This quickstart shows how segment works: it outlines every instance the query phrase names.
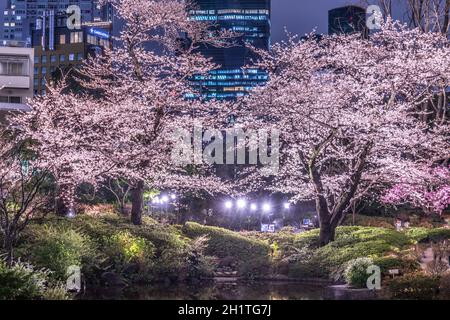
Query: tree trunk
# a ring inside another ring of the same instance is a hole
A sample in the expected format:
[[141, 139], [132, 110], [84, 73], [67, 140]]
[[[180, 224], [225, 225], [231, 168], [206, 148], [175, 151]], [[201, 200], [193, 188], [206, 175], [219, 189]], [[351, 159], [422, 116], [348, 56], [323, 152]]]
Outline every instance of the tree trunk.
[[11, 240], [9, 235], [5, 235], [4, 241], [3, 242], [3, 246], [6, 252], [6, 260], [7, 266], [11, 266], [13, 262], [13, 241]]
[[336, 227], [335, 227], [328, 221], [324, 223], [322, 222], [320, 226], [319, 245], [322, 247], [335, 240], [335, 235]]
[[74, 206], [74, 187], [71, 185], [60, 185], [59, 188], [58, 195], [56, 201], [56, 205], [55, 209], [57, 215], [66, 216], [70, 214], [73, 214]]
[[136, 186], [132, 188], [131, 193], [132, 208], [131, 211], [131, 220], [134, 225], [141, 225], [142, 223], [143, 202], [144, 186], [144, 182], [143, 180], [139, 180], [136, 185]]

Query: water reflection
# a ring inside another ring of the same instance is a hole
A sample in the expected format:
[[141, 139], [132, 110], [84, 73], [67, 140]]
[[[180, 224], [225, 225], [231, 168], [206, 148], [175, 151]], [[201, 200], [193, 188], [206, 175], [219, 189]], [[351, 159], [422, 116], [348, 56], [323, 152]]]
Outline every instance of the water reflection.
[[119, 300], [127, 299], [138, 300], [307, 300], [352, 299], [373, 299], [376, 297], [371, 293], [361, 291], [351, 292], [340, 289], [332, 288], [322, 285], [310, 285], [298, 283], [284, 282], [250, 282], [224, 283], [209, 281], [202, 281], [204, 282], [193, 284], [165, 284], [136, 286], [121, 288], [110, 288], [104, 287], [92, 288], [78, 297], [80, 299]]

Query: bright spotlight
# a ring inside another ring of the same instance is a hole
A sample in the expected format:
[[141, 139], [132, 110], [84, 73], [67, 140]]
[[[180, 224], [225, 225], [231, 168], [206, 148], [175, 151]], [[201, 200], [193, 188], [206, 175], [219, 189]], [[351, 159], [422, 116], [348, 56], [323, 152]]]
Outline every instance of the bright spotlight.
[[237, 202], [237, 207], [240, 209], [242, 209], [246, 207], [247, 203], [245, 199], [239, 199]]
[[289, 209], [290, 207], [290, 203], [286, 202], [285, 204], [284, 202], [284, 209]]
[[171, 194], [171, 196], [170, 196], [172, 200], [175, 200], [176, 199], [176, 195], [175, 194]]
[[252, 211], [256, 211], [257, 209], [257, 205], [253, 203], [252, 203], [250, 207]]
[[161, 202], [164, 203], [168, 202], [169, 201], [169, 197], [166, 195], [165, 195], [161, 198]]
[[226, 209], [230, 209], [234, 206], [233, 205], [232, 201], [226, 201], [225, 203], [225, 207]]
[[73, 209], [69, 209], [68, 213], [67, 214], [68, 217], [70, 218], [74, 218], [75, 217], [75, 213]]
[[265, 212], [267, 212], [271, 211], [272, 208], [270, 204], [268, 203], [264, 203], [262, 207]]

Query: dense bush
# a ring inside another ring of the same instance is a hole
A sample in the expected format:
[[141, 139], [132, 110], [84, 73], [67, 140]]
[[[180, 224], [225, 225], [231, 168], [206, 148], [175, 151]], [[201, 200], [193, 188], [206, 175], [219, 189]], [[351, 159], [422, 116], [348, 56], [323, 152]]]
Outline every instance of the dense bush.
[[389, 270], [398, 269], [401, 274], [405, 274], [414, 272], [419, 270], [420, 266], [417, 260], [412, 259], [408, 258], [402, 258], [391, 256], [384, 256], [386, 257], [373, 258], [374, 264], [380, 267], [382, 273], [386, 275], [388, 274]]
[[369, 227], [375, 227], [388, 228], [393, 229], [395, 225], [395, 219], [391, 217], [370, 216], [362, 215], [355, 215], [355, 220], [353, 224], [353, 217], [352, 215], [348, 215], [343, 223], [343, 225], [353, 225]]
[[367, 273], [368, 268], [374, 264], [373, 260], [369, 258], [363, 258], [359, 258], [349, 261], [345, 270], [345, 279], [348, 284], [357, 288], [365, 288], [367, 285], [367, 279], [369, 278], [370, 274]]
[[406, 231], [406, 235], [411, 239], [418, 242], [432, 241], [436, 242], [444, 240], [450, 239], [450, 229], [444, 228], [438, 228], [432, 229], [421, 227], [417, 227], [419, 228], [411, 228]]
[[0, 300], [11, 300], [22, 299], [31, 300], [35, 299], [58, 300], [65, 300], [69, 298], [68, 294], [60, 284], [55, 284], [52, 288], [48, 278], [50, 272], [43, 269], [37, 270], [31, 265], [29, 264], [18, 262], [9, 267], [2, 261], [0, 261]]
[[95, 246], [88, 236], [81, 232], [63, 225], [58, 226], [50, 224], [42, 226], [35, 225], [30, 228], [27, 235], [28, 237], [27, 242], [18, 248], [18, 252], [22, 258], [27, 260], [37, 267], [46, 268], [52, 271], [51, 277], [60, 280], [65, 280], [67, 270], [71, 265], [80, 266], [84, 272], [90, 272], [95, 266], [97, 262], [97, 255]]
[[391, 294], [393, 298], [398, 299], [426, 300], [430, 300], [438, 298], [439, 286], [439, 278], [420, 274], [409, 274], [392, 280], [390, 283], [389, 288]]
[[151, 275], [155, 248], [153, 244], [144, 238], [132, 235], [129, 231], [121, 230], [104, 239], [103, 242], [103, 251], [109, 262], [114, 266], [114, 270], [122, 274], [126, 274], [131, 278], [136, 278], [140, 280], [148, 280]]
[[148, 217], [144, 217], [142, 226], [133, 226], [127, 219], [111, 214], [106, 214], [95, 217], [84, 215], [80, 215], [72, 219], [57, 217], [50, 217], [43, 220], [41, 224], [32, 224], [21, 240], [18, 250], [20, 256], [40, 267], [45, 267], [55, 271], [53, 277], [64, 278], [67, 267], [73, 264], [82, 266], [83, 276], [89, 281], [98, 282], [102, 273], [113, 271], [133, 282], [163, 281], [185, 279], [200, 276], [211, 276], [216, 263], [215, 259], [206, 253], [206, 249], [201, 249], [195, 239], [190, 239], [181, 232], [181, 227], [169, 226], [160, 224]]
[[[289, 277], [300, 278], [327, 278], [336, 281], [340, 281], [344, 280], [344, 274], [347, 263], [352, 260], [363, 257], [369, 257], [373, 259], [377, 259], [382, 258], [392, 253], [398, 253], [413, 244], [410, 238], [402, 232], [398, 232], [390, 228], [386, 228], [351, 226], [345, 226], [337, 228], [335, 241], [323, 247], [318, 247], [319, 230], [313, 230], [298, 234], [285, 234], [280, 237], [276, 234], [268, 237], [272, 244], [276, 243], [278, 248], [283, 248], [279, 252], [281, 262], [276, 261], [277, 265], [282, 267], [283, 272], [288, 272]], [[404, 263], [405, 268], [413, 270], [415, 263], [408, 258]], [[399, 263], [404, 258], [397, 258]]]
[[107, 256], [117, 259], [116, 265], [123, 265], [131, 263], [151, 263], [151, 260], [154, 254], [155, 249], [152, 243], [141, 237], [134, 236], [128, 231], [120, 231], [104, 239], [105, 245], [105, 252]]
[[209, 239], [206, 253], [221, 258], [225, 258], [232, 257], [236, 258], [239, 263], [239, 270], [243, 276], [253, 278], [260, 277], [268, 271], [267, 267], [270, 262], [270, 256], [271, 248], [269, 244], [263, 241], [244, 236], [234, 232], [222, 228], [205, 226], [195, 223], [189, 222], [183, 226], [183, 233], [192, 239], [201, 236], [208, 236]]
[[214, 257], [206, 255], [206, 251], [208, 244], [209, 238], [205, 236], [201, 236], [193, 240], [191, 244], [190, 244], [186, 253], [186, 276], [190, 279], [198, 279], [204, 277], [212, 277], [217, 265], [217, 259]]
[[402, 233], [392, 229], [369, 227], [360, 227], [356, 226], [352, 227], [345, 226], [337, 228], [335, 241], [323, 247], [317, 247], [318, 235], [318, 230], [313, 230], [296, 236], [295, 245], [296, 246], [309, 248], [311, 252], [310, 256], [294, 264], [291, 268], [290, 275], [296, 277], [311, 277], [328, 278], [337, 281], [343, 280], [346, 263], [352, 260], [363, 257], [378, 258], [385, 256], [390, 253], [398, 252], [412, 243], [410, 239]]
[[217, 227], [205, 226], [191, 222], [187, 222], [183, 228], [183, 233], [187, 235], [188, 237], [193, 238], [206, 235], [209, 239], [207, 251], [209, 254], [213, 254], [220, 258], [231, 256], [245, 260], [255, 258], [266, 258], [270, 253], [270, 247], [266, 242], [245, 237], [235, 232], [225, 229]]

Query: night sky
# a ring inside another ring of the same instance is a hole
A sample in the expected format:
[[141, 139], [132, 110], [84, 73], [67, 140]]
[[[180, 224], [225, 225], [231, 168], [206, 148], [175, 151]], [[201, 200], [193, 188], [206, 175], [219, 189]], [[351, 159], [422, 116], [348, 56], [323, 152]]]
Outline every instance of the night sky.
[[272, 42], [274, 43], [286, 38], [284, 28], [286, 27], [289, 32], [303, 36], [305, 33], [309, 33], [316, 29], [318, 33], [327, 33], [328, 27], [328, 10], [346, 5], [353, 4], [359, 5], [363, 2], [359, 0], [351, 1], [353, 0], [272, 0]]

